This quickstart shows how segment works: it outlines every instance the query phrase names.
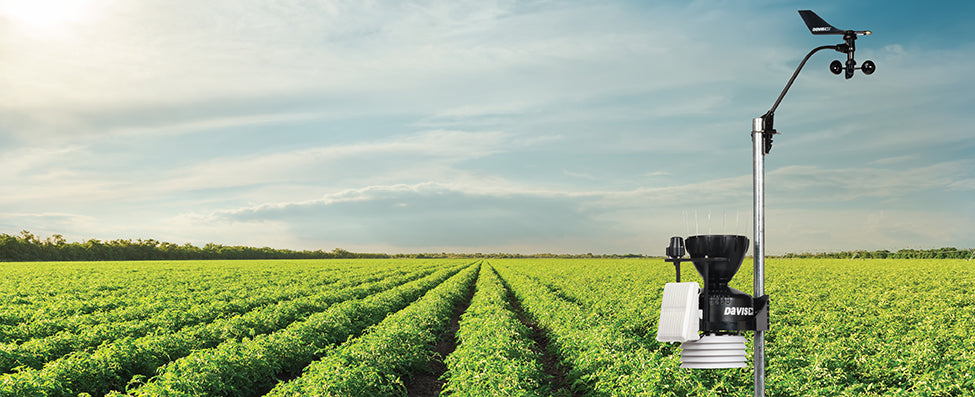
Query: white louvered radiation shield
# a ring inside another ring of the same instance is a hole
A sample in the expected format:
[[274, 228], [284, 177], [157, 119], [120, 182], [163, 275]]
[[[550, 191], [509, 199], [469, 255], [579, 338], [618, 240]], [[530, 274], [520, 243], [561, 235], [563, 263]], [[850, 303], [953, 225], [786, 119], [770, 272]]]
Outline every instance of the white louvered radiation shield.
[[703, 369], [722, 368], [740, 368], [747, 367], [746, 346], [746, 339], [739, 335], [706, 335], [697, 340], [682, 343], [681, 368]]

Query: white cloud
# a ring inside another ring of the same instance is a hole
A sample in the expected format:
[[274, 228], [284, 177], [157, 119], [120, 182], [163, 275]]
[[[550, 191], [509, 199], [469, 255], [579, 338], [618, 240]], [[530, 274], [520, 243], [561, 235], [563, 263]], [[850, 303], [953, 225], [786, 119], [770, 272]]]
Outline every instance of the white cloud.
[[[683, 21], [663, 18], [648, 10], [653, 24], [615, 4], [566, 4], [556, 7], [503, 2], [447, 2], [431, 1], [389, 4], [363, 2], [291, 3], [216, 2], [211, 3], [149, 2], [108, 2], [99, 7], [98, 23], [81, 25], [56, 40], [6, 42], [9, 60], [0, 78], [7, 88], [0, 96], [7, 110], [47, 126], [46, 131], [83, 128], [106, 109], [167, 107], [264, 98], [271, 100], [306, 95], [376, 106], [374, 112], [407, 111], [454, 117], [482, 113], [484, 109], [499, 109], [515, 114], [530, 106], [616, 93], [732, 79], [733, 69], [745, 67], [744, 58], [723, 56], [731, 52], [718, 43], [710, 44], [679, 34], [716, 18], [705, 15]], [[739, 65], [702, 74], [684, 70], [683, 65], [709, 54]], [[423, 101], [413, 100], [422, 91]]]
[[[209, 221], [231, 225], [259, 222], [280, 222], [305, 242], [320, 238], [331, 241], [345, 234], [352, 241], [403, 250], [419, 248], [438, 250], [437, 243], [455, 248], [504, 245], [527, 241], [545, 251], [576, 252], [568, 242], [586, 241], [591, 250], [606, 252], [635, 251], [645, 243], [684, 233], [751, 233], [751, 175], [681, 185], [620, 191], [573, 191], [533, 190], [513, 184], [501, 185], [492, 190], [476, 190], [475, 186], [431, 182], [368, 187], [337, 192], [316, 200], [276, 203], [211, 213]], [[778, 239], [774, 253], [811, 251], [830, 246], [846, 248], [861, 243], [868, 248], [898, 247], [912, 241], [957, 241], [959, 230], [935, 226], [939, 223], [951, 223], [952, 216], [937, 209], [907, 210], [889, 201], [954, 187], [950, 174], [962, 172], [970, 164], [950, 161], [906, 173], [884, 170], [819, 169], [812, 167], [786, 167], [768, 174], [779, 186], [769, 210], [769, 239]], [[872, 211], [811, 207], [807, 204], [879, 199], [886, 201], [871, 205], [873, 213], [881, 211], [881, 217], [870, 215], [866, 224], [852, 216]]]
[[499, 151], [510, 141], [506, 134], [499, 132], [472, 132], [435, 130], [400, 136], [378, 141], [327, 146], [274, 153], [266, 155], [220, 158], [193, 165], [177, 172], [165, 184], [174, 189], [194, 189], [292, 183], [340, 184], [361, 183], [373, 178], [388, 180], [394, 176], [402, 178], [414, 173], [418, 177], [430, 177], [426, 172], [449, 172], [449, 165], [458, 161], [486, 156]]
[[[41, 229], [29, 229], [28, 231], [32, 232], [36, 235], [43, 236], [56, 234], [79, 230], [89, 229], [96, 224], [96, 219], [92, 217], [84, 215], [68, 213], [46, 212], [42, 213], [0, 213], [0, 228], [6, 233], [11, 233], [18, 232], [25, 229], [23, 225], [40, 224], [46, 225]], [[77, 236], [69, 236], [67, 237], [81, 238]]]
[[[766, 109], [805, 51], [800, 43], [814, 43], [791, 8], [696, 4], [415, 1], [256, 2], [221, 0], [205, 2], [92, 0], [92, 13], [57, 33], [31, 36], [0, 23], [0, 50], [6, 57], [0, 72], [0, 157], [8, 228], [116, 231], [206, 242], [226, 235], [234, 243], [319, 248], [318, 243], [346, 247], [436, 247], [439, 237], [460, 247], [476, 246], [503, 249], [625, 252], [680, 229], [682, 211], [734, 211], [751, 208], [749, 120]], [[804, 225], [809, 215], [838, 221], [865, 208], [892, 206], [886, 216], [952, 222], [945, 207], [958, 207], [972, 187], [970, 144], [971, 42], [936, 48], [888, 40], [879, 32], [859, 45], [858, 59], [875, 59], [879, 72], [847, 81], [824, 72], [822, 58], [813, 59], [777, 113], [778, 138], [768, 167], [770, 208]], [[919, 239], [946, 238], [933, 222], [920, 222]], [[52, 212], [90, 217], [56, 224]], [[841, 240], [808, 234], [809, 242]]]
[[907, 169], [853, 168], [827, 169], [808, 166], [792, 166], [784, 167], [769, 173], [766, 180], [770, 190], [780, 191], [788, 195], [791, 202], [830, 201], [840, 201], [864, 198], [893, 198], [925, 191], [943, 191], [954, 187], [975, 169], [975, 160], [958, 160]]
[[975, 221], [975, 213], [943, 212], [936, 208], [913, 210], [885, 210], [880, 206], [874, 210], [820, 209], [804, 209], [772, 210], [767, 213], [767, 243], [772, 253], [829, 252], [863, 249], [869, 250], [910, 248], [929, 249], [950, 246], [961, 248], [970, 247], [971, 222]]
[[949, 190], [960, 191], [966, 191], [975, 190], [975, 178], [969, 178], [965, 179], [961, 179], [956, 181], [951, 182], [947, 187]]
[[579, 204], [579, 198], [568, 195], [548, 194], [499, 194], [467, 192], [435, 182], [412, 185], [376, 186], [331, 194], [320, 200], [269, 205], [214, 213], [207, 217], [209, 223], [228, 223], [232, 225], [271, 222], [285, 222], [290, 233], [297, 235], [304, 241], [353, 241], [358, 244], [412, 250], [426, 250], [469, 249], [485, 246], [526, 245], [565, 251], [572, 249], [564, 245], [567, 240], [597, 235], [608, 227], [595, 220]]
[[888, 157], [875, 160], [869, 163], [876, 165], [888, 165], [902, 163], [911, 162], [915, 162], [920, 160], [920, 155], [916, 154], [903, 155], [903, 156]]

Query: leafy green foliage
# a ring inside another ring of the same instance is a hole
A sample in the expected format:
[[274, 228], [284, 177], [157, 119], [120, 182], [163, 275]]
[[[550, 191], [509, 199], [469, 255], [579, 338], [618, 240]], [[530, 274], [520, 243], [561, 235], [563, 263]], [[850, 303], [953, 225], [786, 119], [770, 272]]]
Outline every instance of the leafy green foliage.
[[856, 258], [863, 259], [873, 258], [882, 259], [971, 259], [975, 254], [975, 250], [971, 249], [960, 250], [953, 247], [942, 247], [944, 248], [922, 250], [912, 249], [901, 249], [894, 252], [886, 250], [869, 251], [863, 250], [835, 252], [807, 253], [787, 253], [783, 258], [811, 258], [852, 259]]
[[365, 299], [345, 301], [324, 312], [310, 316], [304, 321], [293, 323], [283, 330], [267, 335], [239, 341], [228, 341], [212, 349], [199, 350], [160, 369], [159, 374], [143, 386], [130, 393], [137, 396], [167, 395], [172, 394], [248, 396], [269, 387], [276, 376], [297, 373], [305, 366], [337, 343], [357, 334], [367, 327], [380, 321], [389, 314], [405, 307], [428, 291], [459, 271], [459, 266], [439, 271], [425, 278], [377, 294]]
[[[499, 262], [496, 267], [500, 276], [507, 282], [528, 313], [553, 336], [549, 349], [562, 359], [564, 368], [569, 368], [569, 380], [575, 393], [591, 393], [599, 395], [634, 395], [647, 394], [648, 390], [665, 393], [673, 389], [661, 381], [667, 367], [659, 365], [663, 358], [658, 343], [628, 332], [606, 318], [590, 311], [584, 306], [574, 301], [561, 297], [548, 287], [522, 273], [526, 268], [522, 266], [516, 266], [517, 262]], [[617, 291], [604, 291], [603, 296], [610, 296]], [[590, 296], [590, 300], [598, 300], [599, 296]], [[620, 284], [617, 289], [625, 289]]]
[[[662, 286], [673, 279], [673, 268], [659, 259], [544, 259], [499, 259], [474, 267], [469, 259], [427, 260], [396, 259], [307, 261], [8, 263], [0, 268], [0, 396], [203, 395], [250, 396], [272, 391], [272, 395], [399, 395], [438, 358], [433, 344], [445, 337], [447, 320], [474, 289], [474, 298], [461, 318], [457, 349], [445, 356], [444, 395], [557, 395], [636, 396], [747, 395], [751, 393], [752, 369], [714, 370], [679, 370], [679, 346], [654, 341]], [[766, 271], [766, 291], [771, 297], [771, 329], [767, 334], [767, 394], [771, 396], [839, 395], [854, 396], [975, 396], [975, 337], [975, 268], [963, 259], [769, 259]], [[751, 266], [744, 265], [731, 283], [738, 290], [751, 291]], [[541, 352], [544, 362], [558, 361], [559, 389], [552, 388], [552, 368], [539, 366]], [[684, 281], [701, 281], [695, 271], [684, 268]], [[545, 336], [525, 328], [528, 322]]]
[[530, 331], [517, 317], [508, 301], [508, 292], [490, 265], [483, 265], [476, 285], [476, 292], [469, 307], [462, 317], [457, 335], [459, 343], [455, 351], [445, 359], [448, 369], [444, 394], [458, 396], [549, 396], [549, 391], [543, 385], [547, 376], [543, 371], [537, 347], [529, 337]]
[[[177, 358], [185, 356], [194, 350], [212, 348], [224, 341], [256, 336], [272, 332], [307, 317], [306, 322], [325, 315], [333, 304], [340, 302], [346, 303], [342, 308], [356, 306], [357, 299], [382, 291], [387, 294], [397, 291], [394, 287], [428, 272], [421, 270], [420, 272], [359, 285], [339, 290], [324, 290], [319, 294], [304, 298], [279, 302], [241, 315], [218, 319], [212, 322], [185, 328], [173, 333], [150, 334], [140, 338], [122, 337], [102, 344], [93, 350], [80, 350], [46, 364], [40, 369], [30, 368], [0, 376], [0, 395], [9, 390], [32, 390], [45, 395], [73, 395], [81, 391], [101, 395], [111, 390], [124, 388], [134, 375], [152, 375], [157, 367]], [[427, 277], [436, 279], [444, 274], [436, 274]], [[419, 281], [406, 285], [415, 286]], [[343, 339], [348, 335], [335, 337]]]
[[390, 258], [388, 254], [374, 253], [355, 253], [337, 248], [331, 251], [298, 251], [265, 247], [229, 246], [211, 243], [198, 247], [187, 243], [182, 245], [149, 239], [145, 240], [118, 239], [104, 242], [96, 239], [91, 239], [84, 242], [67, 242], [62, 235], [56, 234], [43, 240], [29, 231], [24, 230], [18, 235], [0, 234], [0, 261], [112, 261], [135, 260], [231, 260], [254, 259], [321, 259]]
[[[975, 394], [975, 344], [970, 331], [975, 325], [975, 299], [969, 292], [975, 287], [975, 268], [964, 260], [847, 260], [769, 259], [766, 271], [766, 292], [772, 297], [771, 329], [767, 334], [767, 396], [843, 395], [913, 395], [946, 396]], [[752, 372], [748, 369], [720, 370], [679, 370], [679, 346], [654, 342], [662, 286], [673, 279], [673, 268], [661, 261], [611, 261], [599, 267], [588, 261], [533, 262], [497, 262], [500, 274], [510, 282], [527, 310], [533, 312], [556, 337], [554, 342], [566, 366], [571, 368], [576, 380], [596, 394], [623, 395], [744, 395], [751, 390]], [[752, 289], [751, 265], [745, 264], [731, 284], [744, 292]], [[684, 281], [701, 281], [695, 271], [684, 270]], [[578, 324], [591, 324], [592, 331], [578, 331]]]
[[[228, 286], [226, 280], [219, 279], [214, 283], [198, 282], [192, 291], [176, 292], [184, 280], [151, 286], [149, 291], [139, 291], [140, 296], [131, 298], [141, 304], [133, 306], [122, 306], [125, 298], [115, 295], [102, 296], [100, 300], [115, 301], [114, 309], [65, 317], [47, 316], [34, 321], [24, 322], [4, 330], [8, 340], [16, 341], [0, 344], [0, 374], [16, 367], [27, 367], [38, 369], [46, 362], [51, 361], [71, 352], [96, 347], [104, 342], [126, 337], [140, 337], [152, 333], [174, 333], [186, 327], [214, 321], [220, 318], [240, 315], [269, 304], [294, 300], [296, 310], [314, 310], [312, 305], [302, 308], [305, 301], [314, 306], [316, 299], [307, 296], [320, 294], [323, 288], [330, 288], [334, 291], [352, 292], [354, 288], [364, 283], [373, 283], [382, 279], [404, 275], [400, 270], [377, 271], [349, 269], [343, 277], [331, 272], [322, 272], [320, 280], [306, 280], [305, 284], [283, 285], [275, 282], [258, 285], [260, 280], [243, 281]], [[202, 288], [205, 293], [195, 293]], [[26, 339], [23, 343], [15, 342]]]
[[294, 381], [280, 384], [271, 391], [267, 396], [361, 396], [406, 395], [406, 381], [411, 373], [421, 370], [433, 357], [433, 347], [456, 306], [467, 296], [477, 275], [479, 266], [472, 266], [426, 294], [417, 302], [387, 318], [359, 338], [351, 340], [310, 365], [302, 376]]

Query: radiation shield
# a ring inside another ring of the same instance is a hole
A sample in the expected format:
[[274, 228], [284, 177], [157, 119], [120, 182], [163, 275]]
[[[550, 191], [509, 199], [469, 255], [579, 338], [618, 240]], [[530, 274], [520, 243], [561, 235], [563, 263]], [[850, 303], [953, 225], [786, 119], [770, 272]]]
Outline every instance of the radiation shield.
[[746, 339], [739, 335], [706, 335], [695, 341], [682, 343], [681, 362], [681, 368], [700, 369], [741, 368], [747, 367]]

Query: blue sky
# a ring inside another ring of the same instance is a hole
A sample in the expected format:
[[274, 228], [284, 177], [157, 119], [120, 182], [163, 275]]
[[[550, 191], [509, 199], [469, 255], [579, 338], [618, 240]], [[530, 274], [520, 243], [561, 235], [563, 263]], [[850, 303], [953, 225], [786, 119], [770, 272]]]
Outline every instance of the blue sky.
[[0, 11], [0, 233], [63, 234], [68, 240], [146, 238], [173, 242], [237, 244], [283, 248], [397, 252], [662, 253], [669, 236], [711, 232], [751, 234], [751, 119], [766, 112], [802, 57], [815, 46], [840, 43], [839, 36], [811, 36], [795, 10], [812, 9], [840, 29], [871, 29], [874, 35], [857, 40], [857, 61], [875, 60], [877, 73], [846, 80], [828, 73], [827, 64], [845, 54], [824, 51], [813, 57], [776, 113], [777, 138], [767, 161], [767, 241], [769, 253], [975, 246], [975, 111], [975, 26], [970, 21], [975, 2], [748, 2], [430, 1], [223, 1], [1, 0]]

